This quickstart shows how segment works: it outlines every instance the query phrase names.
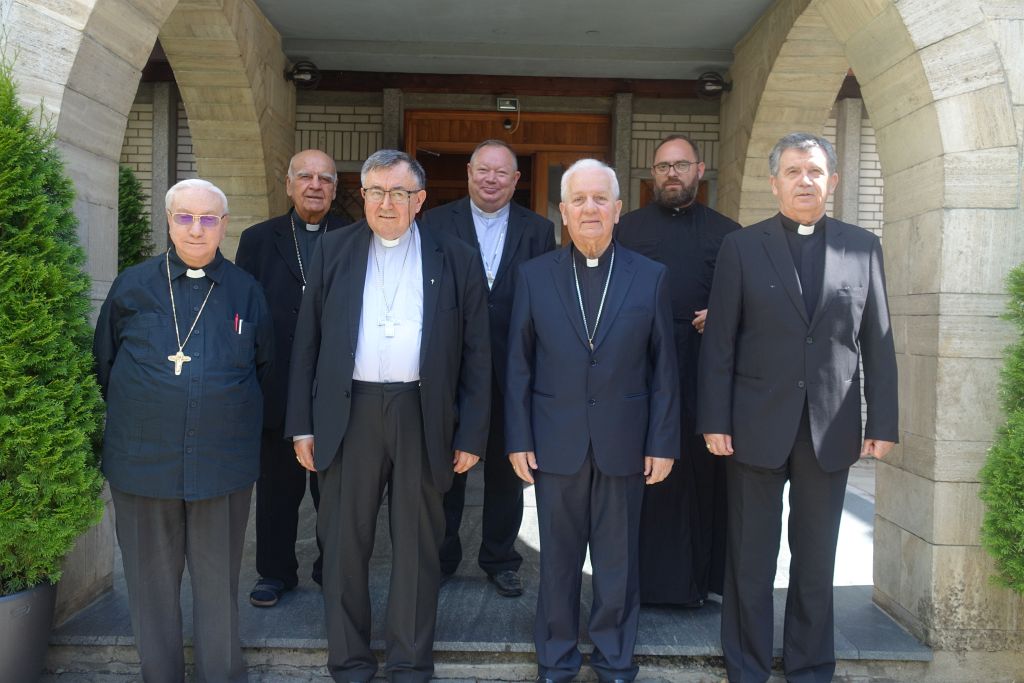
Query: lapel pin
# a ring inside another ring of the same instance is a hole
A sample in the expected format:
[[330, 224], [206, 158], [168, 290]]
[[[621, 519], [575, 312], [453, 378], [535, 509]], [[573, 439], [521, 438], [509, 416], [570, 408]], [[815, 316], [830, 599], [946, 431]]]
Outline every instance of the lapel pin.
[[435, 283], [435, 279], [431, 278], [430, 280], [430, 284], [433, 285]]

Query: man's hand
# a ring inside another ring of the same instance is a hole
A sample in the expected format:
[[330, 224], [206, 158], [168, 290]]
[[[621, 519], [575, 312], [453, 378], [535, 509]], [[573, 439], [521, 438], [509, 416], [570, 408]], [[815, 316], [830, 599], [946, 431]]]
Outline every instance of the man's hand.
[[894, 445], [895, 442], [872, 439], [865, 439], [862, 446], [861, 457], [873, 457], [876, 459], [881, 459], [885, 457]]
[[644, 467], [645, 483], [648, 485], [656, 484], [664, 480], [668, 475], [673, 467], [674, 461], [668, 458], [661, 458], [649, 456], [645, 456], [644, 461], [645, 465]]
[[531, 451], [525, 452], [514, 452], [509, 454], [509, 459], [516, 474], [519, 478], [528, 483], [533, 484], [534, 479], [530, 470], [537, 470], [538, 466], [536, 460], [535, 452]]
[[700, 333], [703, 334], [707, 315], [707, 308], [694, 312], [694, 318], [692, 322], [693, 327]]
[[717, 456], [729, 456], [734, 453], [731, 436], [730, 434], [715, 434], [704, 434], [704, 438], [708, 451]]
[[479, 457], [468, 452], [455, 450], [453, 460], [453, 469], [456, 474], [461, 474], [466, 472], [479, 462]]
[[314, 437], [308, 437], [293, 442], [293, 446], [298, 462], [306, 469], [312, 472], [316, 471], [313, 460], [314, 446]]

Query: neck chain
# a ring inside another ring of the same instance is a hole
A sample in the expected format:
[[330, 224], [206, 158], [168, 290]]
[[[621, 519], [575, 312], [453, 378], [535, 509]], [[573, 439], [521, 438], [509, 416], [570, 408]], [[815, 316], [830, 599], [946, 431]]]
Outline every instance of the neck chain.
[[403, 259], [390, 303], [388, 301], [385, 289], [383, 266], [378, 256], [376, 239], [372, 239], [372, 250], [377, 271], [377, 282], [384, 304], [384, 315], [382, 320], [378, 322], [378, 326], [383, 326], [385, 337], [394, 337], [396, 333], [395, 327], [396, 323], [391, 314], [393, 308], [396, 301], [401, 281], [415, 235], [411, 231], [407, 232], [409, 237]]
[[[300, 272], [300, 276], [302, 281], [302, 292], [306, 287], [307, 281], [305, 277], [303, 263], [298, 244], [294, 219], [294, 211], [289, 213], [291, 225], [294, 246], [297, 260]], [[325, 232], [327, 227], [326, 221], [323, 228]]]
[[575, 256], [571, 254], [576, 291], [590, 350], [594, 351], [594, 339], [596, 335], [603, 311], [615, 260], [615, 251], [613, 245], [608, 271], [604, 285], [595, 320], [593, 335], [591, 334], [584, 306], [578, 274], [577, 269]]
[[502, 245], [506, 233], [508, 222], [506, 220], [494, 245], [491, 255], [484, 263], [486, 276], [489, 288], [492, 288], [496, 277], [496, 271], [495, 262], [497, 258], [498, 252]]
[[178, 350], [176, 354], [169, 355], [167, 359], [174, 364], [174, 372], [176, 376], [181, 374], [183, 363], [191, 361], [191, 357], [184, 354], [182, 350], [192, 334], [197, 323], [204, 310], [216, 283], [211, 280], [210, 287], [184, 340], [181, 340], [177, 319], [175, 302], [169, 266], [169, 256], [170, 248], [165, 253], [165, 263], [170, 300], [172, 308], [172, 315]]

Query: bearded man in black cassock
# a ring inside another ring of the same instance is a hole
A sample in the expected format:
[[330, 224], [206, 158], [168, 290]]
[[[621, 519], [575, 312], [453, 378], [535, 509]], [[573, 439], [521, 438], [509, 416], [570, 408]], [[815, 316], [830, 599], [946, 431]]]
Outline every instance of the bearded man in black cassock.
[[656, 147], [652, 169], [655, 202], [624, 215], [618, 224], [616, 239], [623, 245], [668, 266], [681, 394], [682, 451], [680, 461], [661, 485], [645, 488], [640, 537], [640, 585], [642, 603], [701, 607], [709, 592], [721, 593], [724, 568], [725, 510], [725, 464], [707, 451], [702, 437], [695, 432], [697, 397], [697, 361], [717, 255], [724, 235], [740, 227], [737, 223], [696, 201], [698, 187], [705, 170], [697, 145], [684, 135], [670, 135]]

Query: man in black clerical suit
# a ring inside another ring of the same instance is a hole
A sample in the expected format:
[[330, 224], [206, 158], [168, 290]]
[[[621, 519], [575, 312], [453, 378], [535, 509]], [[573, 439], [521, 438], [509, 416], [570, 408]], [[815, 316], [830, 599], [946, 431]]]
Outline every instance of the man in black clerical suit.
[[[770, 154], [771, 189], [779, 204], [777, 216], [726, 236], [719, 253], [700, 358], [698, 424], [711, 453], [727, 457], [728, 506], [726, 572], [723, 597], [722, 642], [729, 681], [767, 681], [771, 672], [773, 621], [772, 590], [781, 531], [783, 486], [790, 483], [789, 543], [792, 557], [786, 608], [783, 656], [786, 679], [792, 683], [831, 681], [835, 668], [832, 585], [836, 545], [849, 467], [861, 456], [884, 457], [898, 437], [897, 368], [887, 302], [880, 240], [870, 232], [825, 216], [826, 200], [838, 181], [835, 152], [827, 139], [797, 132], [781, 138]], [[861, 440], [861, 365], [867, 413]]]
[[[700, 607], [710, 591], [721, 593], [724, 564], [726, 492], [724, 462], [709, 453], [695, 428], [697, 397], [697, 363], [716, 257], [724, 236], [741, 226], [695, 200], [705, 169], [697, 144], [683, 134], [667, 136], [655, 150], [652, 167], [654, 202], [623, 216], [616, 228], [617, 242], [669, 267], [669, 289], [672, 302], [681, 399], [682, 457], [662, 485], [645, 489], [640, 538], [640, 593], [642, 602]], [[662, 519], [675, 519], [677, 524], [659, 524]]]
[[[289, 364], [296, 321], [313, 251], [323, 234], [344, 224], [342, 220], [328, 214], [337, 189], [337, 172], [334, 160], [318, 149], [299, 151], [290, 161], [286, 178], [286, 191], [294, 207], [286, 214], [252, 226], [241, 233], [235, 263], [253, 275], [262, 285], [270, 307], [275, 333], [275, 363], [268, 379], [264, 408], [260, 474], [256, 487], [256, 564], [259, 577], [249, 596], [250, 603], [259, 608], [276, 605], [281, 595], [298, 584], [298, 564], [295, 551], [299, 507], [305, 494], [307, 471], [296, 462], [291, 442], [283, 436]], [[316, 476], [308, 475], [309, 489], [315, 508], [320, 504]], [[312, 570], [312, 579], [321, 584], [322, 556], [318, 555]]]
[[[482, 516], [482, 539], [477, 562], [501, 596], [519, 597], [523, 591], [518, 571], [523, 559], [513, 546], [521, 526], [523, 511], [523, 484], [515, 474], [504, 456], [504, 430], [503, 407], [508, 328], [517, 269], [520, 263], [555, 248], [554, 227], [551, 221], [511, 201], [520, 175], [515, 154], [507, 144], [499, 140], [486, 140], [477, 146], [467, 166], [469, 196], [426, 212], [422, 221], [424, 228], [444, 231], [458, 236], [479, 251], [487, 283], [493, 367], [491, 402], [491, 421], [484, 467], [484, 498]], [[452, 576], [463, 557], [459, 531], [463, 513], [467, 475], [455, 476], [452, 487], [445, 496], [446, 533], [441, 549], [441, 568], [443, 576]]]
[[443, 496], [455, 475], [469, 470], [484, 452], [489, 414], [491, 369], [485, 283], [479, 256], [459, 238], [418, 228], [414, 219], [426, 196], [423, 167], [403, 152], [382, 149], [366, 159], [361, 174], [365, 219], [325, 235], [310, 264], [292, 355], [285, 433], [293, 438], [297, 460], [307, 469], [317, 471], [321, 495], [317, 532], [324, 546], [323, 586], [329, 654], [328, 669], [336, 681], [368, 681], [377, 673], [377, 661], [370, 649], [371, 619], [368, 574], [379, 507], [387, 487], [393, 561], [385, 625], [386, 673], [391, 681], [427, 681], [433, 673], [432, 649], [440, 575], [439, 548], [444, 533]]
[[632, 658], [639, 616], [637, 546], [644, 485], [663, 481], [679, 453], [678, 386], [666, 268], [613, 242], [612, 233], [621, 208], [615, 172], [602, 162], [587, 158], [571, 166], [562, 177], [560, 210], [574, 245], [536, 258], [520, 266], [510, 325], [506, 409], [507, 451], [517, 475], [535, 486], [541, 547], [538, 601], [534, 633], [540, 681], [568, 682], [579, 672], [583, 660], [578, 649], [581, 573], [589, 544], [593, 572], [593, 596], [588, 631], [594, 649], [589, 662], [601, 681], [632, 681], [638, 672]]

